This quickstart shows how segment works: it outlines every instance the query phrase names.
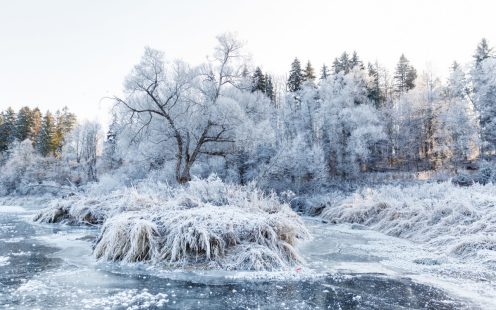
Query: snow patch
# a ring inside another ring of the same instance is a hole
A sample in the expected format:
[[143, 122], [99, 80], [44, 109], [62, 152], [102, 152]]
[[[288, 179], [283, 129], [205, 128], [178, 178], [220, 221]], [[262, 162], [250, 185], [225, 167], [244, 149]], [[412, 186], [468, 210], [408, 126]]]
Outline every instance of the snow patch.
[[9, 259], [9, 257], [1, 256], [0, 257], [0, 267], [6, 266], [10, 264]]
[[133, 289], [129, 289], [115, 294], [111, 296], [107, 296], [103, 298], [89, 299], [84, 299], [81, 301], [82, 305], [82, 309], [111, 308], [124, 308], [132, 310], [167, 307], [171, 302], [172, 297], [165, 293], [151, 294], [145, 289], [141, 290]]
[[23, 213], [27, 211], [23, 208], [19, 206], [2, 206], [4, 205], [0, 206], [0, 213]]

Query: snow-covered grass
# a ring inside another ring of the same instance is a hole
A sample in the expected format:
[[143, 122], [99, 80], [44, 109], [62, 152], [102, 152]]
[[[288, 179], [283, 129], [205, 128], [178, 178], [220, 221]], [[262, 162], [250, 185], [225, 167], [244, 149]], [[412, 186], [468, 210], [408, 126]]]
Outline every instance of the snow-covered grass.
[[471, 259], [495, 267], [496, 259], [496, 185], [490, 184], [484, 186], [479, 184], [469, 187], [460, 187], [447, 182], [442, 183], [428, 183], [406, 187], [394, 186], [383, 186], [376, 189], [364, 189], [348, 196], [336, 205], [327, 207], [322, 213], [322, 217], [332, 223], [359, 223], [387, 234], [426, 244], [434, 251], [439, 251], [465, 259]]
[[72, 224], [103, 224], [101, 233], [95, 244], [94, 254], [100, 260], [130, 262], [149, 261], [166, 265], [170, 267], [198, 267], [208, 269], [243, 270], [281, 270], [302, 262], [294, 247], [297, 241], [308, 238], [309, 234], [304, 224], [297, 214], [285, 203], [281, 203], [277, 196], [265, 194], [256, 188], [224, 184], [217, 176], [204, 180], [193, 180], [187, 186], [174, 188], [162, 183], [147, 180], [131, 188], [116, 190], [108, 194], [96, 194], [89, 192], [84, 195], [55, 200], [51, 206], [38, 214], [34, 220], [42, 222], [64, 222]]
[[159, 206], [172, 197], [173, 188], [163, 183], [148, 181], [144, 181], [132, 187], [123, 187], [107, 192], [95, 185], [85, 187], [87, 192], [82, 192], [68, 197], [52, 199], [47, 208], [41, 211], [35, 216], [34, 220], [38, 222], [47, 223], [63, 223], [75, 225], [86, 224], [95, 225], [100, 225], [108, 218], [126, 211], [137, 211]]

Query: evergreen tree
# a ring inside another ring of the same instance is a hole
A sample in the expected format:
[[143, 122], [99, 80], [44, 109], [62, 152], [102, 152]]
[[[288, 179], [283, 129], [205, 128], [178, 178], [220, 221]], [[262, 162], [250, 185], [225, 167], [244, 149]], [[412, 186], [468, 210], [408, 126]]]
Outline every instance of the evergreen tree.
[[74, 127], [76, 125], [77, 119], [76, 115], [74, 113], [70, 112], [69, 111], [68, 107], [65, 107], [62, 109], [61, 120], [59, 124], [64, 135], [68, 134]]
[[247, 78], [249, 74], [249, 72], [247, 67], [246, 64], [243, 68], [242, 72], [241, 73], [241, 77], [243, 78]]
[[16, 131], [15, 136], [17, 140], [21, 142], [29, 138], [31, 138], [31, 130], [33, 126], [33, 111], [28, 107], [24, 107], [19, 110], [19, 111], [17, 115], [16, 124]]
[[466, 81], [465, 74], [460, 65], [455, 60], [450, 68], [450, 74], [448, 78], [447, 84], [444, 90], [444, 97], [447, 98], [461, 98], [461, 99], [465, 98], [468, 92], [467, 79]]
[[339, 58], [336, 58], [333, 64], [333, 66], [335, 74], [339, 73], [340, 72], [344, 72], [344, 74], [348, 74], [349, 73], [351, 68], [350, 65], [350, 61], [348, 53], [345, 50]]
[[326, 80], [329, 76], [329, 70], [328, 68], [324, 63], [321, 69], [321, 73], [320, 80]]
[[363, 63], [359, 58], [356, 51], [354, 51], [350, 60], [349, 61], [349, 71], [357, 66], [362, 70], [364, 69], [364, 67]]
[[492, 57], [492, 48], [489, 47], [487, 40], [483, 38], [477, 47], [476, 52], [473, 57], [474, 57], [476, 66], [480, 65], [481, 62], [488, 58]]
[[400, 58], [399, 62], [396, 67], [395, 76], [394, 74], [395, 92], [398, 94], [402, 94], [415, 87], [415, 81], [417, 77], [417, 73], [414, 67], [410, 65], [409, 60], [402, 54]]
[[367, 90], [368, 94], [367, 96], [374, 104], [377, 108], [381, 105], [384, 100], [384, 97], [381, 90], [380, 83], [379, 65], [376, 63], [374, 64], [368, 63], [368, 71], [369, 81], [367, 86]]
[[300, 62], [296, 57], [291, 66], [291, 68], [288, 80], [288, 90], [291, 92], [295, 92], [301, 89], [301, 86], [304, 80], [303, 71], [302, 73], [301, 64]]
[[342, 69], [342, 67], [338, 58], [335, 58], [333, 62], [333, 63], [332, 67], [333, 71], [334, 74], [338, 74], [340, 71], [344, 71]]
[[39, 109], [40, 108], [34, 108], [31, 113], [31, 126], [29, 135], [29, 139], [33, 142], [33, 146], [36, 143], [38, 135], [41, 129], [42, 117], [41, 113]]
[[303, 74], [304, 79], [305, 81], [314, 82], [315, 78], [316, 78], [315, 74], [314, 69], [312, 66], [310, 61], [308, 61], [304, 71]]
[[256, 67], [255, 71], [252, 78], [252, 92], [259, 91], [263, 92], [264, 94], [266, 91], [266, 80], [265, 76], [262, 71], [260, 67]]
[[471, 75], [473, 80], [472, 82], [473, 88], [473, 97], [476, 109], [477, 109], [479, 118], [480, 134], [482, 144], [481, 149], [482, 156], [485, 156], [496, 153], [496, 59], [492, 55], [492, 49], [488, 47], [487, 41], [483, 39], [478, 46], [474, 56], [475, 60]]
[[252, 76], [250, 74], [248, 69], [246, 65], [243, 68], [242, 72], [241, 70], [241, 78], [237, 86], [240, 90], [247, 91], [251, 91], [253, 86], [252, 80]]
[[16, 113], [10, 106], [4, 113], [3, 111], [2, 123], [0, 127], [0, 152], [6, 151], [9, 147], [11, 143], [15, 140], [16, 130]]
[[266, 88], [265, 93], [267, 96], [271, 101], [273, 104], [275, 101], [275, 97], [274, 88], [272, 80], [272, 78], [270, 75], [266, 74], [265, 76], [266, 84]]
[[41, 129], [36, 142], [36, 148], [39, 153], [44, 156], [47, 156], [54, 153], [56, 149], [56, 145], [54, 144], [56, 132], [56, 127], [55, 120], [51, 112], [47, 111], [42, 120]]
[[452, 163], [456, 164], [468, 159], [475, 149], [478, 144], [478, 129], [476, 116], [472, 102], [468, 98], [467, 94], [468, 88], [468, 82], [465, 76], [465, 73], [457, 62], [454, 62], [450, 69], [450, 74], [442, 95], [443, 103], [437, 108], [439, 128], [436, 129], [440, 133], [435, 134], [444, 138], [445, 142], [445, 149], [449, 149], [450, 154], [449, 158]]
[[69, 112], [68, 108], [64, 107], [61, 112], [57, 111], [55, 115], [55, 132], [53, 138], [53, 146], [55, 150], [54, 156], [61, 153], [64, 142], [65, 136], [71, 131], [74, 126], [76, 122], [76, 118], [75, 114]]
[[347, 52], [345, 50], [339, 59], [339, 62], [341, 66], [342, 70], [346, 74], [348, 74], [350, 70], [351, 69], [349, 56]]

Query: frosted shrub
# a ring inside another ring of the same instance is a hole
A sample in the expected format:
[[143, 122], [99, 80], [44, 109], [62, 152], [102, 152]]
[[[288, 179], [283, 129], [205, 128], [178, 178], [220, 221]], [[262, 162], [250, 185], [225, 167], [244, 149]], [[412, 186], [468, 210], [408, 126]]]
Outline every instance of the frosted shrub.
[[377, 189], [366, 189], [352, 194], [333, 207], [327, 207], [321, 215], [332, 223], [358, 223], [368, 226], [373, 229], [395, 236], [405, 238], [432, 246], [433, 250], [460, 257], [477, 259], [493, 266], [496, 256], [496, 185], [491, 184], [485, 185], [475, 184], [470, 187], [462, 187], [454, 185], [448, 182], [442, 183], [429, 183], [407, 187], [391, 186], [383, 186]]
[[132, 262], [148, 260], [152, 257], [157, 255], [153, 252], [158, 249], [158, 231], [156, 225], [148, 220], [141, 218], [138, 212], [127, 212], [122, 214], [117, 215], [103, 226], [102, 231], [94, 249], [94, 253], [96, 257], [106, 260], [115, 261], [128, 261]]
[[266, 195], [254, 187], [230, 185], [224, 184], [218, 177], [211, 177], [205, 180], [194, 179], [187, 186], [175, 188], [148, 180], [141, 183], [132, 188], [117, 190], [105, 195], [89, 198], [90, 194], [57, 201], [37, 216], [34, 220], [51, 223], [55, 222], [103, 224], [101, 232], [95, 243], [94, 254], [100, 260], [131, 262], [145, 261], [164, 264], [170, 267], [196, 267], [212, 269], [241, 270], [279, 270], [300, 263], [301, 259], [294, 247], [298, 240], [309, 238], [308, 232], [299, 216], [291, 210], [287, 204], [281, 203], [276, 195]]

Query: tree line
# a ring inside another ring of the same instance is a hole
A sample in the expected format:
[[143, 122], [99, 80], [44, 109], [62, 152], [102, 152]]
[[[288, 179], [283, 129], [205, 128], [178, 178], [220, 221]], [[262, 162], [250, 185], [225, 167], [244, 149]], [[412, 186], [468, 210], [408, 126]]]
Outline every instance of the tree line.
[[[364, 64], [356, 52], [342, 54], [334, 60], [331, 67], [323, 64], [318, 77], [310, 61], [303, 65], [297, 57], [292, 63], [287, 79], [283, 82], [262, 71], [260, 66], [251, 67], [242, 61], [240, 43], [229, 36], [222, 37], [211, 61], [197, 68], [178, 62], [168, 67], [160, 51], [148, 49], [126, 81], [125, 97], [117, 98], [112, 136], [112, 162], [133, 163], [146, 169], [171, 171], [178, 182], [183, 183], [190, 179], [192, 169], [199, 176], [214, 172], [234, 182], [244, 183], [253, 181], [271, 188], [312, 187], [335, 178], [357, 178], [361, 172], [386, 171], [416, 171], [459, 167], [481, 157], [489, 158], [494, 155], [496, 141], [491, 135], [495, 121], [493, 90], [495, 58], [485, 39], [477, 47], [473, 62], [464, 66], [454, 62], [447, 81], [443, 82], [428, 72], [418, 73], [405, 55], [401, 55], [393, 74], [377, 63]], [[126, 141], [126, 147], [139, 146], [141, 152], [119, 149], [117, 141]]]
[[81, 182], [93, 181], [106, 174], [125, 182], [155, 174], [166, 180], [186, 184], [194, 175], [202, 177], [215, 173], [226, 181], [243, 184], [253, 182], [259, 187], [279, 191], [290, 189], [297, 191], [316, 190], [327, 184], [347, 179], [358, 180], [362, 173], [392, 171], [415, 171], [458, 168], [480, 158], [491, 159], [496, 153], [496, 59], [487, 41], [483, 39], [476, 49], [473, 61], [464, 65], [454, 62], [446, 81], [442, 81], [429, 72], [418, 72], [402, 54], [392, 75], [377, 62], [364, 64], [356, 52], [340, 54], [329, 67], [324, 64], [318, 75], [309, 60], [303, 65], [297, 57], [291, 64], [287, 78], [278, 78], [249, 63], [243, 56], [243, 46], [232, 34], [218, 36], [218, 46], [204, 64], [193, 66], [181, 61], [167, 61], [161, 51], [148, 48], [125, 80], [123, 96], [113, 98], [112, 122], [100, 153], [99, 148], [99, 126], [93, 124], [71, 127], [73, 116], [66, 110], [49, 117], [31, 109], [27, 119], [20, 110], [14, 118], [12, 109], [3, 112], [0, 138], [4, 150], [13, 141], [28, 137], [33, 142], [37, 152], [76, 165]]
[[76, 115], [72, 113], [65, 106], [61, 111], [57, 110], [54, 114], [48, 110], [43, 115], [37, 107], [32, 109], [30, 107], [24, 106], [17, 113], [11, 106], [4, 111], [0, 111], [0, 153], [7, 151], [12, 144], [16, 141], [21, 142], [27, 139], [31, 141], [38, 153], [44, 156], [59, 156], [62, 150], [65, 138], [76, 124]]

